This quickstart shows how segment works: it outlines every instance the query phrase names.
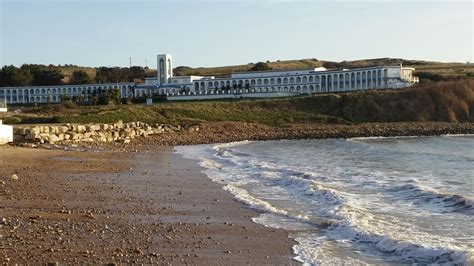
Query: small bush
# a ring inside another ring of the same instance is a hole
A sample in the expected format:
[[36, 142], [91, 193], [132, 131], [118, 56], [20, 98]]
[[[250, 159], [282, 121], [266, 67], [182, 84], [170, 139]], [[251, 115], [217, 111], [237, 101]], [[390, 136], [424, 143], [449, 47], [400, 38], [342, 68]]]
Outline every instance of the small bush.
[[64, 108], [69, 109], [76, 109], [77, 105], [74, 102], [70, 101], [64, 101], [66, 102], [62, 102], [61, 104]]

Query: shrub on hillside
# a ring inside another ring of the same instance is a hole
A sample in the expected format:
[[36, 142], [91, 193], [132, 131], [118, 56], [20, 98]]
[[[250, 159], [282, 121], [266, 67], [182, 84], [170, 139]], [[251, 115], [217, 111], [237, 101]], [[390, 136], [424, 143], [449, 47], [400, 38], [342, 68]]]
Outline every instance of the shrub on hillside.
[[356, 122], [409, 121], [438, 121], [461, 122], [474, 121], [474, 80], [464, 80], [462, 81], [440, 82], [398, 91], [369, 92], [354, 94], [348, 94], [343, 105], [333, 115], [338, 114], [348, 120]]

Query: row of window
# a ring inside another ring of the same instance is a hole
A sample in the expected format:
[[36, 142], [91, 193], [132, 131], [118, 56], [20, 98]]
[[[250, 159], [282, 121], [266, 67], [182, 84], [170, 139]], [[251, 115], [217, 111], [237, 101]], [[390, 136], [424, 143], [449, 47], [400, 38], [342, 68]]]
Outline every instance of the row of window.
[[[11, 95], [16, 95], [18, 90], [18, 94], [22, 94], [23, 93], [33, 95], [33, 94], [38, 95], [42, 94], [71, 93], [90, 93], [94, 91], [105, 90], [116, 89], [119, 87], [115, 86], [111, 86], [109, 87], [87, 87], [79, 88], [81, 87], [75, 88], [77, 87], [69, 88], [46, 88], [38, 89], [40, 88], [34, 89], [18, 89], [20, 90], [12, 89], [0, 90], [0, 96], [8, 95], [13, 94]], [[122, 86], [123, 93], [124, 92], [125, 92], [127, 88], [126, 86]], [[131, 87], [129, 84], [128, 89], [132, 89], [132, 85]]]
[[[347, 73], [333, 74], [313, 76], [292, 77], [288, 78], [287, 77], [281, 78], [270, 78], [248, 79], [217, 81], [196, 81], [194, 84], [195, 89], [215, 88], [219, 88], [240, 86], [245, 87], [243, 86], [276, 85], [288, 84], [315, 83], [320, 83], [335, 81], [333, 82], [343, 81], [348, 82], [348, 80], [356, 80], [363, 83], [372, 81], [375, 83], [377, 79], [380, 82], [382, 78], [382, 70], [373, 70], [371, 71], [367, 71]], [[384, 72], [384, 76], [387, 76], [387, 71], [385, 68]]]
[[[27, 103], [25, 102], [34, 103], [47, 103], [48, 101], [48, 96], [30, 96], [28, 99], [28, 95], [24, 100], [21, 96], [15, 96], [17, 95], [13, 96], [12, 96], [8, 99], [7, 100], [12, 103]], [[50, 96], [50, 102], [59, 102], [60, 99], [59, 96]]]

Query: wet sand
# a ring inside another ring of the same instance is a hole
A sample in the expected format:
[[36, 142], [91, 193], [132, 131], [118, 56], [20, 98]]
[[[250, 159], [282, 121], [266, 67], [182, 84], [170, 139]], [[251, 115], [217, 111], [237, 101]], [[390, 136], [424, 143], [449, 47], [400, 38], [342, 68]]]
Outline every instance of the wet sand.
[[[89, 152], [19, 148], [6, 146], [0, 149], [0, 261], [12, 263], [127, 263], [216, 264], [297, 264], [292, 260], [291, 247], [295, 242], [288, 238], [288, 232], [264, 227], [251, 221], [258, 213], [235, 201], [230, 194], [204, 176], [196, 162], [185, 159], [172, 152], [172, 148], [160, 146], [142, 146], [139, 152], [123, 151], [119, 153], [109, 151]], [[17, 174], [18, 180], [11, 179], [11, 174]]]

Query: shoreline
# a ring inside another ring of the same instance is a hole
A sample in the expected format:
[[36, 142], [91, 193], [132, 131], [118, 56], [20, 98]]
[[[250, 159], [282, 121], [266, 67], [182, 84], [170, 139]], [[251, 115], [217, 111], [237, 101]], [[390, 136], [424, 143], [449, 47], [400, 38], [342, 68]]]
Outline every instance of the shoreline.
[[[412, 137], [454, 135], [474, 135], [474, 123], [423, 122], [400, 122], [366, 123], [352, 125], [342, 124], [288, 124], [277, 126], [273, 126], [257, 123], [252, 123], [229, 121], [206, 122], [176, 131], [170, 130], [129, 139], [123, 139], [119, 141], [108, 142], [100, 141], [60, 141], [53, 144], [33, 142], [21, 140], [9, 145], [33, 148], [41, 147], [46, 148], [74, 148], [78, 147], [97, 148], [112, 150], [138, 150], [147, 145], [168, 146], [224, 143], [240, 141], [292, 140], [305, 139], [340, 139], [386, 137]], [[92, 127], [90, 123], [82, 126]]]
[[417, 136], [437, 136], [451, 134], [474, 134], [474, 123], [460, 123], [456, 124], [441, 122], [394, 123], [370, 123], [354, 125], [324, 124], [300, 124], [296, 125], [292, 124], [279, 127], [274, 127], [260, 124], [237, 122], [215, 122], [201, 124], [199, 132], [176, 132], [154, 135], [134, 141], [139, 145], [149, 144], [162, 145], [189, 145], [202, 144], [223, 143], [247, 140], [256, 141], [274, 140], [311, 139], [345, 138], [344, 139], [360, 137], [394, 137]]
[[[0, 209], [0, 223], [4, 233], [0, 240], [3, 255], [0, 260], [9, 263], [108, 263], [112, 262], [129, 263], [159, 263], [224, 264], [239, 265], [247, 263], [256, 264], [299, 264], [293, 258], [292, 247], [296, 242], [288, 237], [288, 232], [262, 226], [253, 222], [251, 218], [257, 216], [258, 212], [235, 200], [230, 193], [201, 173], [202, 169], [195, 161], [183, 158], [170, 147], [156, 146], [145, 146], [137, 152], [88, 151], [84, 152], [40, 149], [34, 150], [9, 146], [0, 148], [0, 166], [5, 167], [1, 175], [0, 196], [3, 205]], [[14, 173], [18, 176], [18, 181], [9, 177]]]
[[114, 149], [139, 149], [144, 146], [149, 145], [158, 145], [171, 146], [224, 143], [240, 141], [293, 140], [303, 139], [356, 138], [383, 137], [415, 137], [430, 136], [474, 134], [474, 123], [421, 122], [399, 123], [369, 123], [353, 125], [327, 124], [292, 124], [276, 127], [255, 123], [250, 123], [226, 121], [222, 122], [203, 123], [199, 127], [200, 131], [192, 131], [170, 132], [148, 136], [147, 138], [139, 138], [135, 139], [128, 144], [118, 143], [84, 143], [83, 146], [102, 147]]

